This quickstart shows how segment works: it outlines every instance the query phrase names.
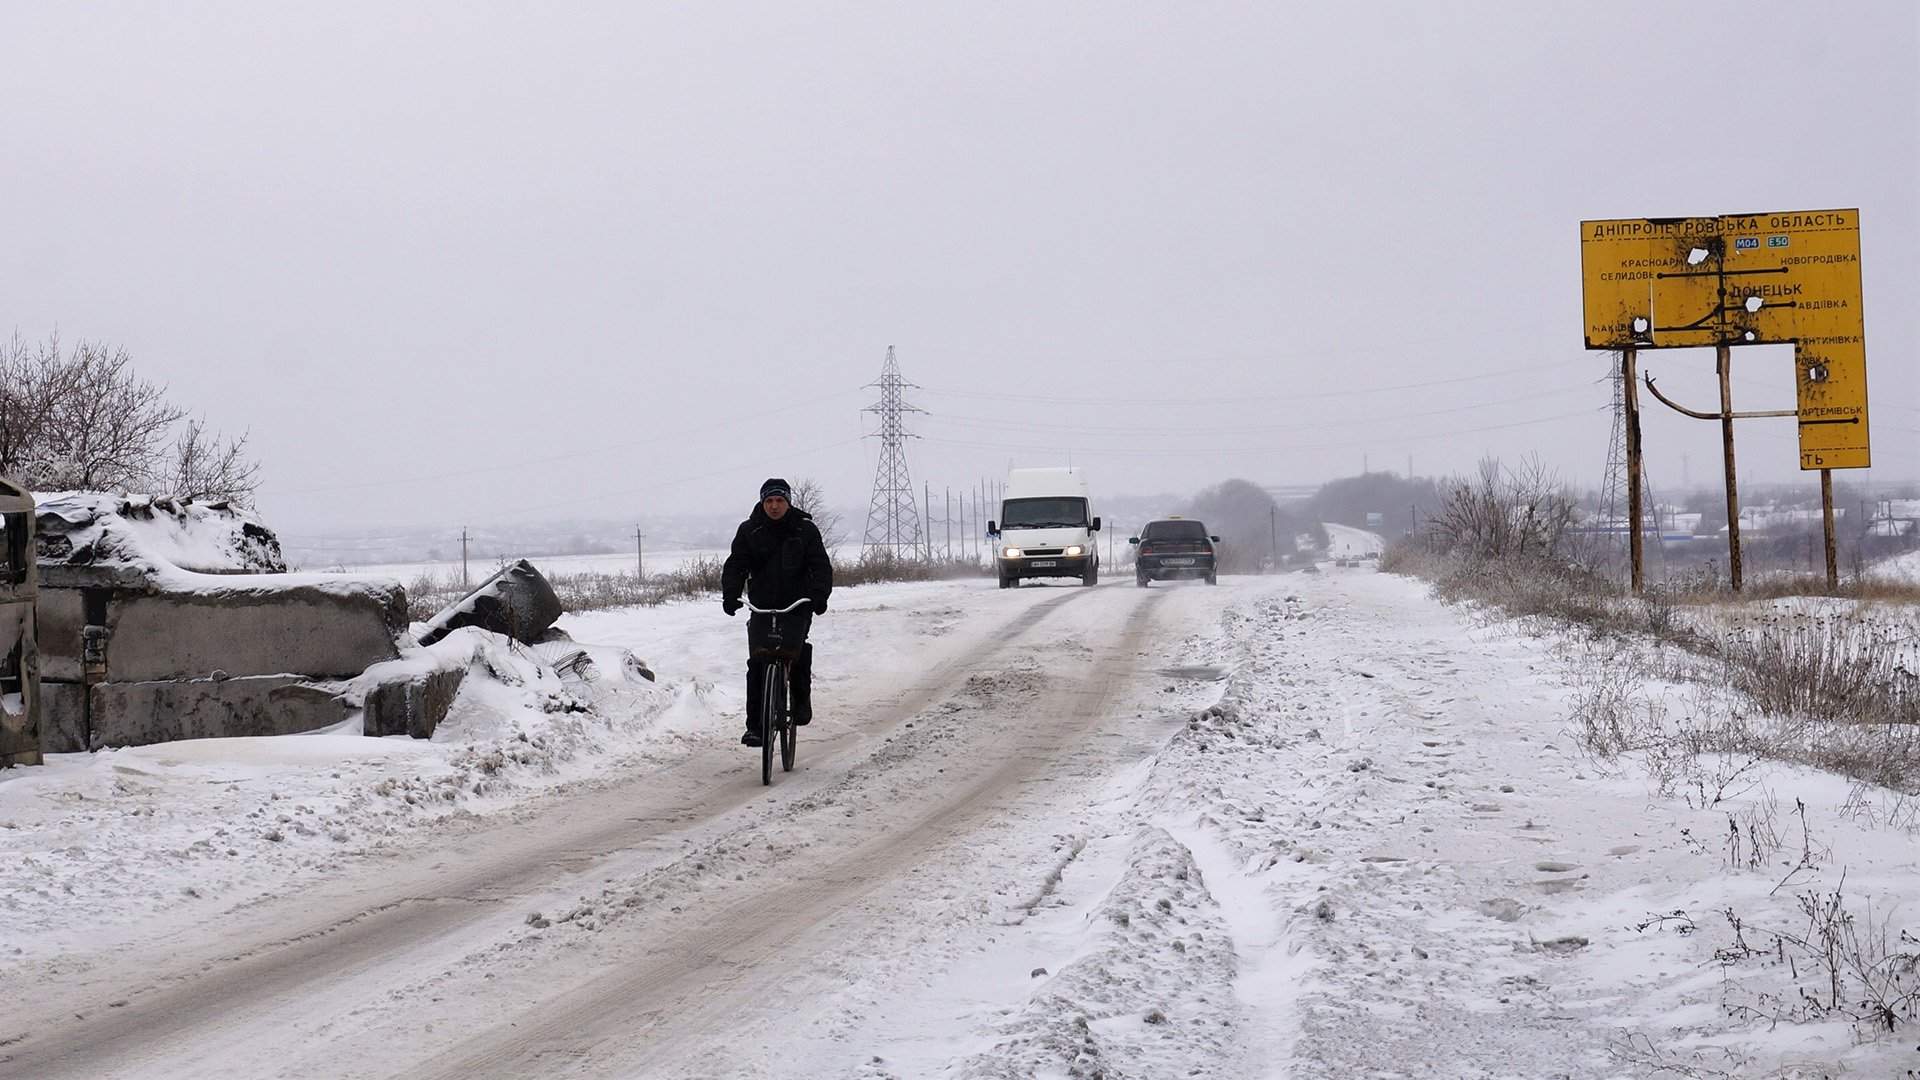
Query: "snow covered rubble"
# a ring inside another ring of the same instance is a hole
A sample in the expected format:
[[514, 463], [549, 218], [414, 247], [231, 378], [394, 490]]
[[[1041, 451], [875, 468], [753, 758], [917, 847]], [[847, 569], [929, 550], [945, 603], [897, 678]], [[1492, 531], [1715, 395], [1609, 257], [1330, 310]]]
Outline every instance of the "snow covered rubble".
[[599, 772], [612, 754], [631, 750], [690, 687], [662, 690], [626, 663], [627, 650], [584, 646], [597, 657], [590, 680], [559, 674], [533, 650], [486, 631], [467, 628], [392, 664], [467, 673], [449, 716], [430, 741], [406, 737], [365, 739], [355, 718], [327, 731], [291, 736], [189, 740], [98, 752], [49, 755], [45, 767], [0, 772], [0, 842], [12, 857], [0, 861], [0, 982], [32, 972], [96, 963], [115, 941], [136, 939], [181, 917], [193, 918], [263, 898], [297, 891], [303, 883], [338, 873], [370, 853], [421, 843], [420, 833], [501, 810]]
[[[1908, 803], [1805, 770], [1754, 762], [1702, 763], [1707, 790], [1662, 798], [1643, 775], [1599, 767], [1575, 748], [1567, 717], [1578, 649], [1434, 604], [1413, 581], [1368, 573], [1226, 580], [1227, 588], [1155, 591], [1153, 602], [1226, 604], [1222, 615], [1173, 621], [1142, 653], [1143, 680], [1112, 703], [1109, 723], [981, 823], [929, 848], [921, 862], [831, 917], [794, 977], [808, 992], [746, 1025], [781, 1051], [763, 1054], [721, 1017], [711, 1036], [725, 1055], [651, 1076], [1635, 1076], [1667, 1066], [1736, 1075], [1816, 1075], [1838, 1062], [1859, 1075], [1894, 1075], [1912, 1062], [1913, 1027], [1887, 1038], [1842, 1020], [1768, 1022], [1797, 1003], [1795, 971], [1760, 954], [1765, 930], [1805, 932], [1801, 897], [1843, 888], [1850, 908], [1898, 931], [1920, 880]], [[26, 787], [0, 777], [0, 835], [33, 866], [0, 868], [5, 924], [35, 931], [0, 947], [0, 979], [99, 963], [144, 921], [208, 917], [235, 903], [351, 871], [357, 853], [421, 845], [416, 824], [497, 816], [579, 782], [733, 737], [737, 628], [700, 604], [579, 619], [582, 637], [673, 641], [661, 670], [708, 675], [626, 686], [591, 711], [549, 710], [556, 687], [537, 667], [462, 708], [432, 743], [322, 736], [173, 744], [57, 762]], [[801, 799], [776, 818], [757, 816], [652, 874], [556, 903], [508, 939], [445, 966], [513, 977], [544, 950], [596, 963], [638, 922], [693, 927], [727, 897], [826, 858], [851, 829], [965, 751], [960, 728], [1042, 705], [1047, 677], [1085, 658], [1100, 623], [1083, 618], [1043, 652], [980, 675], [843, 777], [793, 775]], [[862, 588], [839, 632], [828, 687], [910, 667], [918, 643], [1035, 597], [973, 593], [962, 583]], [[1730, 819], [1747, 828], [1771, 808], [1783, 844], [1754, 864], [1726, 847]], [[356, 1026], [452, 989], [440, 975], [355, 1013]], [[214, 836], [210, 810], [250, 822]]]

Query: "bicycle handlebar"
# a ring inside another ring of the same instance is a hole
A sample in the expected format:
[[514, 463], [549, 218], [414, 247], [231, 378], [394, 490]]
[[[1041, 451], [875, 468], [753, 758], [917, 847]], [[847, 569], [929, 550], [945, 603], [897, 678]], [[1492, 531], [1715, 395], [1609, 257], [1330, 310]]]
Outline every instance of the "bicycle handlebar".
[[791, 613], [803, 606], [812, 603], [809, 599], [804, 597], [783, 608], [775, 609], [758, 607], [743, 598], [742, 602], [746, 609], [753, 613], [774, 614]]

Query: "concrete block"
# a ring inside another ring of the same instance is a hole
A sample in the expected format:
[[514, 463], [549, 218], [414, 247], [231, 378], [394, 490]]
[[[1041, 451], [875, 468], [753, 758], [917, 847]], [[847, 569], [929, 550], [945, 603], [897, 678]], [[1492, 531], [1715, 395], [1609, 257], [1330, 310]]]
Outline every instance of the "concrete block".
[[405, 627], [404, 595], [397, 587], [385, 592], [331, 592], [321, 589], [287, 589], [255, 595], [178, 593], [116, 596], [109, 610], [108, 678], [117, 683], [201, 678], [218, 671], [237, 677], [295, 673], [318, 679], [354, 677], [373, 664], [397, 658], [396, 637]]
[[449, 711], [466, 674], [466, 667], [447, 667], [379, 683], [366, 692], [363, 715], [366, 735], [373, 736], [406, 734], [416, 738], [429, 738]]
[[82, 628], [85, 622], [83, 593], [78, 589], [50, 588], [41, 587], [36, 598], [37, 634], [42, 677], [76, 683], [82, 680]]
[[42, 681], [40, 699], [42, 711], [39, 725], [42, 750], [46, 753], [72, 753], [88, 751], [89, 743], [85, 707], [87, 688], [79, 683]]
[[334, 691], [315, 685], [300, 675], [276, 675], [237, 678], [103, 683], [92, 687], [92, 748], [142, 745], [179, 739], [296, 734], [336, 724], [351, 716], [351, 708]]
[[430, 645], [455, 628], [475, 626], [511, 637], [523, 643], [532, 644], [563, 614], [562, 605], [548, 582], [529, 561], [522, 559], [504, 567], [459, 601], [436, 614], [419, 640], [421, 645]]

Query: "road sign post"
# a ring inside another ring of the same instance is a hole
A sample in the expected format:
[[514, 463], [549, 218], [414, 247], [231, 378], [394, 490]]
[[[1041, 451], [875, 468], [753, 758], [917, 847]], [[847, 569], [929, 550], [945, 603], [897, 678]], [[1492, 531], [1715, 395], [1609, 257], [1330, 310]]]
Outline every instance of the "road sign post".
[[1829, 592], [1837, 591], [1838, 582], [1833, 501], [1832, 477], [1830, 469], [1821, 469], [1821, 481], [1824, 551], [1827, 582]]
[[1629, 476], [1627, 501], [1630, 563], [1630, 585], [1633, 595], [1639, 595], [1643, 590], [1643, 557], [1644, 541], [1641, 526], [1643, 512], [1642, 499], [1642, 454], [1641, 431], [1635, 372], [1637, 350], [1629, 348], [1621, 351], [1627, 467]]

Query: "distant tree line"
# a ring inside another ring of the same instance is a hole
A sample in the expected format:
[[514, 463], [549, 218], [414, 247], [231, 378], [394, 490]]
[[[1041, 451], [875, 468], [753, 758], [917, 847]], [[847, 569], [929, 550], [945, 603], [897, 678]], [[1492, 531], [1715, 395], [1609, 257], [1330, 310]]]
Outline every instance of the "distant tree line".
[[166, 386], [138, 377], [124, 348], [83, 341], [65, 348], [57, 336], [29, 343], [16, 334], [0, 345], [0, 473], [35, 491], [89, 490], [150, 493], [194, 500], [227, 500], [249, 505], [258, 486], [259, 464], [248, 454], [246, 433], [230, 438], [209, 429], [204, 420], [169, 400]]
[[[1315, 521], [1330, 522], [1378, 532], [1388, 537], [1403, 535], [1433, 517], [1447, 503], [1447, 493], [1435, 479], [1403, 477], [1393, 472], [1370, 472], [1329, 481], [1305, 502], [1304, 511]], [[1369, 514], [1381, 514], [1380, 521], [1370, 523]]]
[[1323, 549], [1328, 541], [1320, 520], [1278, 503], [1263, 487], [1244, 479], [1230, 479], [1200, 492], [1186, 505], [1185, 515], [1202, 520], [1210, 532], [1222, 538], [1217, 562], [1221, 572], [1234, 573], [1257, 572], [1264, 564], [1285, 562], [1297, 555], [1300, 537], [1306, 537], [1310, 546]]

